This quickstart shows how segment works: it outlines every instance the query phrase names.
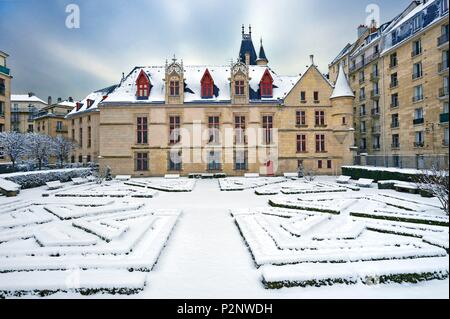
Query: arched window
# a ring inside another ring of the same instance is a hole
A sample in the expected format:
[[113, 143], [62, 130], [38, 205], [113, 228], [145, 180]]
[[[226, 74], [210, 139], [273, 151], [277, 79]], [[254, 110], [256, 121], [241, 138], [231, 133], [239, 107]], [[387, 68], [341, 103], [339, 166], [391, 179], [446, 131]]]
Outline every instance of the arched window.
[[261, 97], [264, 98], [269, 98], [273, 96], [273, 78], [267, 68], [262, 78], [260, 83], [260, 87]]
[[202, 98], [212, 98], [214, 93], [213, 91], [214, 83], [214, 82], [210, 73], [208, 69], [207, 68], [201, 80], [201, 94]]
[[143, 70], [142, 69], [136, 81], [136, 85], [137, 89], [136, 95], [138, 99], [148, 99], [148, 97], [150, 93], [150, 82], [147, 76]]

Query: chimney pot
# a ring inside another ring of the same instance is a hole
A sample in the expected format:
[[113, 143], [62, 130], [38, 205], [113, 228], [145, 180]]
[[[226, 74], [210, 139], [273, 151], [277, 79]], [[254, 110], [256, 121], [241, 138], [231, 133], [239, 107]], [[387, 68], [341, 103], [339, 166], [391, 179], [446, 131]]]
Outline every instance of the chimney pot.
[[48, 105], [52, 105], [52, 97], [50, 96], [48, 96]]

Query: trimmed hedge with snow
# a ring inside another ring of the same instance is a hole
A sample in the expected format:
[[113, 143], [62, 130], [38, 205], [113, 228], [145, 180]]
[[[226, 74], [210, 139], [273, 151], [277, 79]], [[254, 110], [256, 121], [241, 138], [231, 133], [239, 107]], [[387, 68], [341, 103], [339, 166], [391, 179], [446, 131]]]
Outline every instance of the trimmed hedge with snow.
[[382, 167], [362, 166], [342, 166], [342, 174], [348, 176], [355, 180], [362, 178], [373, 179], [374, 181], [393, 180], [399, 181], [412, 182], [416, 176], [422, 175], [422, 171], [413, 169], [387, 168]]
[[1, 175], [2, 178], [15, 183], [21, 185], [22, 189], [25, 189], [37, 187], [45, 185], [46, 182], [54, 181], [69, 182], [72, 178], [89, 176], [92, 172], [91, 168], [72, 168], [70, 169], [47, 170], [45, 171], [23, 172]]

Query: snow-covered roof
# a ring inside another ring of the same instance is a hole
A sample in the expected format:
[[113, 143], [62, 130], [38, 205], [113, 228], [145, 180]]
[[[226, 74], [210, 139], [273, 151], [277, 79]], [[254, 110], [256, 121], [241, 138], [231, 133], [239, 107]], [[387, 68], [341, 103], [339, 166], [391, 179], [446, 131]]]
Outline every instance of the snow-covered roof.
[[332, 94], [330, 98], [333, 99], [333, 98], [344, 97], [354, 97], [354, 94], [350, 86], [343, 67], [343, 65], [341, 62], [339, 69], [339, 71], [335, 86]]
[[44, 104], [48, 104], [36, 96], [35, 95], [29, 96], [29, 94], [12, 94], [11, 97], [11, 102], [26, 102], [31, 103], [36, 102]]
[[57, 103], [58, 106], [63, 106], [74, 107], [76, 106], [76, 102], [73, 102], [67, 100]]
[[[231, 66], [183, 66], [183, 73], [185, 80], [184, 103], [221, 103], [230, 102], [231, 98], [231, 89], [230, 84], [231, 70]], [[159, 103], [161, 104], [165, 102], [165, 66], [151, 66], [149, 67], [136, 67], [113, 92], [110, 93], [105, 103], [115, 103], [119, 102], [132, 103]], [[267, 66], [263, 66], [249, 65], [250, 89], [250, 100], [255, 102], [264, 101], [277, 101], [280, 99], [284, 99], [298, 81], [300, 76], [279, 76]], [[143, 70], [150, 80], [151, 88], [150, 94], [148, 100], [138, 100], [136, 96], [136, 79]], [[261, 98], [259, 92], [259, 84], [266, 70], [269, 71], [273, 79], [273, 97], [269, 98]], [[214, 82], [214, 93], [212, 98], [202, 98], [201, 93], [201, 80], [207, 68]]]
[[[78, 104], [74, 103], [73, 108], [73, 110], [66, 116], [69, 117], [73, 115], [83, 113], [89, 111], [93, 111], [97, 109], [100, 102], [103, 101], [106, 96], [113, 90], [118, 86], [114, 85], [109, 87], [95, 91], [86, 96], [84, 99], [79, 102], [81, 106], [77, 111], [77, 105]], [[87, 104], [88, 99], [93, 101], [92, 105], [88, 108], [88, 102]]]

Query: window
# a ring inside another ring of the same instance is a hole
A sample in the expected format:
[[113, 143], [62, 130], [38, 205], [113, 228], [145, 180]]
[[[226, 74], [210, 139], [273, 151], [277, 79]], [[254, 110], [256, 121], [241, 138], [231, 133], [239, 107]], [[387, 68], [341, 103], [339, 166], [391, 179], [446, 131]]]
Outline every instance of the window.
[[0, 95], [4, 96], [5, 95], [6, 89], [5, 81], [4, 79], [0, 79]]
[[306, 93], [305, 91], [301, 91], [300, 94], [300, 99], [302, 103], [306, 103]]
[[73, 154], [71, 157], [71, 163], [75, 163], [75, 157]]
[[396, 114], [392, 114], [391, 117], [392, 122], [391, 125], [392, 128], [398, 128], [399, 126], [399, 116], [396, 112]]
[[421, 40], [417, 40], [412, 43], [412, 55], [413, 57], [418, 55], [422, 53], [422, 49]]
[[78, 161], [79, 163], [83, 163], [83, 156], [81, 155], [78, 156]]
[[4, 129], [4, 124], [0, 124], [0, 132], [4, 132], [5, 128]]
[[423, 119], [423, 114], [424, 116], [423, 109], [424, 108], [416, 108], [414, 112], [414, 119], [418, 120], [419, 119]]
[[[83, 129], [81, 128], [79, 128], [79, 142], [78, 140], [80, 148], [82, 148], [83, 144]], [[45, 130], [45, 128], [43, 125], [43, 130]]]
[[449, 128], [447, 127], [445, 128], [444, 129], [444, 136], [443, 145], [445, 146], [449, 146]]
[[361, 133], [365, 133], [366, 131], [366, 123], [367, 122], [363, 121], [360, 123], [360, 127]]
[[399, 100], [398, 93], [396, 93], [391, 95], [391, 107], [394, 108], [398, 107], [399, 105]]
[[243, 95], [245, 94], [244, 87], [244, 81], [242, 80], [239, 80], [235, 81], [235, 95]]
[[366, 150], [367, 148], [367, 140], [366, 138], [362, 138], [360, 142], [360, 149], [362, 150]]
[[5, 105], [3, 101], [0, 101], [0, 116], [4, 116], [4, 112], [5, 108], [4, 105]]
[[379, 150], [381, 147], [381, 142], [380, 135], [374, 135], [373, 138], [373, 149], [375, 150]]
[[173, 150], [168, 152], [168, 170], [171, 171], [181, 171], [182, 169], [182, 155], [181, 151], [177, 150]]
[[172, 80], [171, 82], [170, 80], [170, 96], [174, 97], [175, 96], [179, 96], [180, 94], [180, 81], [176, 80]]
[[220, 130], [219, 116], [209, 116], [208, 118], [209, 138], [209, 143], [215, 143], [213, 144], [220, 143], [220, 133], [219, 128]]
[[211, 151], [206, 155], [208, 155], [207, 162], [208, 163], [207, 168], [210, 171], [216, 171], [221, 170], [221, 153], [218, 151]]
[[325, 126], [325, 112], [323, 111], [315, 111], [315, 126]]
[[213, 92], [214, 82], [210, 73], [208, 69], [206, 69], [205, 73], [202, 78], [201, 80], [201, 84], [202, 98], [212, 98], [213, 96]]
[[247, 152], [243, 150], [236, 150], [235, 153], [234, 158], [235, 156], [235, 167], [234, 165], [235, 170], [247, 170], [248, 168], [248, 152]]
[[362, 83], [365, 81], [365, 75], [364, 71], [360, 71], [359, 74], [359, 82]]
[[442, 14], [448, 11], [449, 9], [449, 1], [447, 0], [443, 0], [441, 3], [441, 12]]
[[391, 68], [396, 67], [398, 62], [397, 57], [397, 53], [394, 53], [390, 55], [390, 66]]
[[137, 117], [137, 144], [147, 144], [148, 142], [148, 118], [146, 117]]
[[307, 152], [306, 147], [306, 135], [302, 134], [298, 134], [297, 137], [297, 153], [302, 153]]
[[88, 127], [88, 146], [86, 147], [90, 148], [92, 144], [92, 128], [90, 127]]
[[[72, 133], [71, 136], [74, 141], [75, 139], [75, 129], [72, 129]], [[40, 131], [40, 126], [38, 126], [38, 131]]]
[[360, 106], [360, 116], [365, 116], [366, 114], [366, 106], [367, 105], [363, 104]]
[[423, 86], [421, 85], [419, 85], [414, 87], [414, 91], [413, 102], [422, 101], [423, 99]]
[[424, 132], [422, 131], [418, 131], [416, 132], [415, 133], [415, 141], [414, 146], [417, 147], [423, 147], [424, 145]]
[[327, 160], [327, 169], [332, 169], [332, 160]]
[[35, 130], [34, 129], [33, 124], [29, 124], [28, 127], [28, 132], [31, 133]]
[[87, 155], [87, 163], [91, 163], [91, 155]]
[[263, 116], [263, 130], [264, 136], [263, 143], [267, 145], [272, 143], [272, 138], [273, 120], [273, 116]]
[[90, 108], [93, 104], [95, 101], [90, 99], [87, 99], [87, 108]]
[[360, 100], [365, 100], [365, 88], [360, 88], [360, 90], [359, 94]]
[[414, 32], [419, 30], [421, 28], [421, 24], [422, 20], [420, 15], [416, 15], [418, 16], [414, 17], [413, 22], [413, 30]]
[[[147, 76], [143, 70], [142, 69], [136, 81], [136, 87], [137, 89], [136, 94], [138, 99], [148, 99], [148, 97], [150, 93], [150, 82]], [[89, 99], [88, 102], [88, 108], [90, 107], [89, 103]]]
[[413, 65], [413, 76], [412, 74], [413, 79], [416, 79], [422, 77], [422, 62], [418, 62]]
[[243, 144], [246, 142], [245, 135], [246, 125], [246, 121], [245, 116], [235, 116], [235, 143], [238, 144]]
[[397, 73], [393, 73], [392, 75], [391, 73], [391, 80], [390, 87], [393, 88], [397, 87], [398, 85], [398, 75]]
[[267, 68], [261, 80], [260, 85], [261, 96], [262, 98], [264, 97], [268, 98], [272, 97], [273, 93], [272, 94], [273, 88], [273, 79], [269, 71], [268, 72]]
[[313, 95], [314, 99], [314, 102], [317, 103], [319, 102], [319, 93], [318, 91], [314, 91]]
[[301, 110], [297, 111], [296, 112], [296, 126], [298, 127], [302, 126], [306, 126], [306, 112]]
[[376, 63], [372, 65], [372, 73], [373, 77], [378, 77], [379, 74], [378, 69], [378, 64]]
[[323, 161], [322, 160], [318, 160], [318, 168], [321, 169], [323, 168]]
[[444, 102], [443, 107], [443, 113], [445, 114], [447, 113], [448, 115], [449, 111], [449, 104], [448, 102]]
[[136, 171], [147, 171], [149, 166], [148, 159], [148, 153], [136, 153]]
[[321, 152], [325, 152], [325, 135], [321, 134], [317, 134], [316, 137], [316, 152], [320, 153]]
[[343, 126], [347, 125], [346, 117], [344, 117], [346, 116], [342, 117], [342, 125], [345, 125]]
[[180, 142], [181, 141], [180, 128], [180, 117], [178, 116], [170, 116], [169, 119], [169, 143], [172, 144], [176, 144]]
[[297, 168], [302, 169], [304, 166], [304, 160], [297, 160]]
[[393, 134], [392, 137], [392, 148], [399, 148], [400, 146], [399, 138], [399, 134]]

